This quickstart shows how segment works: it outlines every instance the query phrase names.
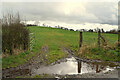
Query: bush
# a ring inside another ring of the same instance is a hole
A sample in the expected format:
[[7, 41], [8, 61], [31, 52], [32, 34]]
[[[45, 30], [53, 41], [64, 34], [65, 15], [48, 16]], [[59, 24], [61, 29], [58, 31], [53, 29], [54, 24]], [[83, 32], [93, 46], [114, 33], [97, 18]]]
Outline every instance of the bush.
[[28, 29], [24, 28], [24, 25], [20, 23], [20, 18], [19, 13], [16, 13], [16, 15], [10, 14], [4, 15], [2, 19], [2, 49], [3, 53], [11, 54], [11, 56], [14, 52], [13, 53], [14, 49], [27, 50], [29, 47], [29, 33]]

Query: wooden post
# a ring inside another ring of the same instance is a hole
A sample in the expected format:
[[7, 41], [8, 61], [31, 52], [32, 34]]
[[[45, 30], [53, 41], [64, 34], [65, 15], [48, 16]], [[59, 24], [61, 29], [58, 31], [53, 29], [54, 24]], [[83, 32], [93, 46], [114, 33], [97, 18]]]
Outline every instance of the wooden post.
[[99, 28], [98, 35], [98, 47], [100, 47], [100, 30]]
[[100, 37], [103, 41], [103, 45], [106, 46], [107, 44], [106, 40], [104, 39], [105, 38], [100, 35]]
[[81, 61], [78, 61], [78, 73], [81, 73]]
[[79, 50], [82, 45], [82, 32], [79, 32]]
[[120, 51], [120, 30], [118, 30], [118, 47]]

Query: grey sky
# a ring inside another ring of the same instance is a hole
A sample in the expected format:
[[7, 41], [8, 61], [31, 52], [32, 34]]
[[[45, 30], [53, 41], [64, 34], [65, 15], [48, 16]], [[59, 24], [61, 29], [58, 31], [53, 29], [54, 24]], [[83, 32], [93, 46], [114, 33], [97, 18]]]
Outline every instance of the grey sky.
[[[19, 11], [21, 15], [23, 20], [32, 20], [49, 21], [53, 21], [62, 22], [70, 24], [74, 24], [89, 23], [94, 23], [111, 24], [117, 24], [118, 20], [118, 15], [117, 17], [118, 9], [118, 3], [116, 2], [85, 2], [86, 3], [80, 2], [75, 2], [77, 3], [71, 2], [72, 3], [66, 2], [30, 2], [21, 2], [17, 3], [13, 2], [14, 3], [10, 2], [12, 3], [2, 3], [2, 8], [3, 12], [10, 11], [12, 10], [14, 12]], [[1, 6], [0, 8], [1, 10]]]

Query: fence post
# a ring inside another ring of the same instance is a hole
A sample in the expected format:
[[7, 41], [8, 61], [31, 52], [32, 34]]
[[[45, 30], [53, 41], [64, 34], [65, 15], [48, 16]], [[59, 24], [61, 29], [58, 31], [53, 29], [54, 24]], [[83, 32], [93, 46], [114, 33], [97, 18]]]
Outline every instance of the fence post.
[[98, 35], [98, 47], [100, 47], [100, 30], [99, 28]]
[[79, 50], [82, 45], [82, 32], [79, 32]]
[[120, 30], [118, 30], [118, 47], [120, 51]]

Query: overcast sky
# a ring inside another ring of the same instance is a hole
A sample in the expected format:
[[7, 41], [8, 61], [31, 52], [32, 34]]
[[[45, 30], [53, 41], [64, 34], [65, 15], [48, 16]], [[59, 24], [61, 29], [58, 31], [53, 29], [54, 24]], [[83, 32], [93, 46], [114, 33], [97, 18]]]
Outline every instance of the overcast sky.
[[2, 2], [2, 7], [0, 7], [0, 11], [2, 8], [2, 12], [7, 12], [11, 11], [15, 12], [19, 11], [20, 14], [23, 20], [35, 20], [46, 21], [59, 22], [63, 22], [69, 24], [75, 24], [92, 23], [109, 24], [117, 25], [118, 19], [118, 3], [116, 2], [23, 2], [15, 3], [17, 2], [10, 3], [4, 2], [3, 4]]

